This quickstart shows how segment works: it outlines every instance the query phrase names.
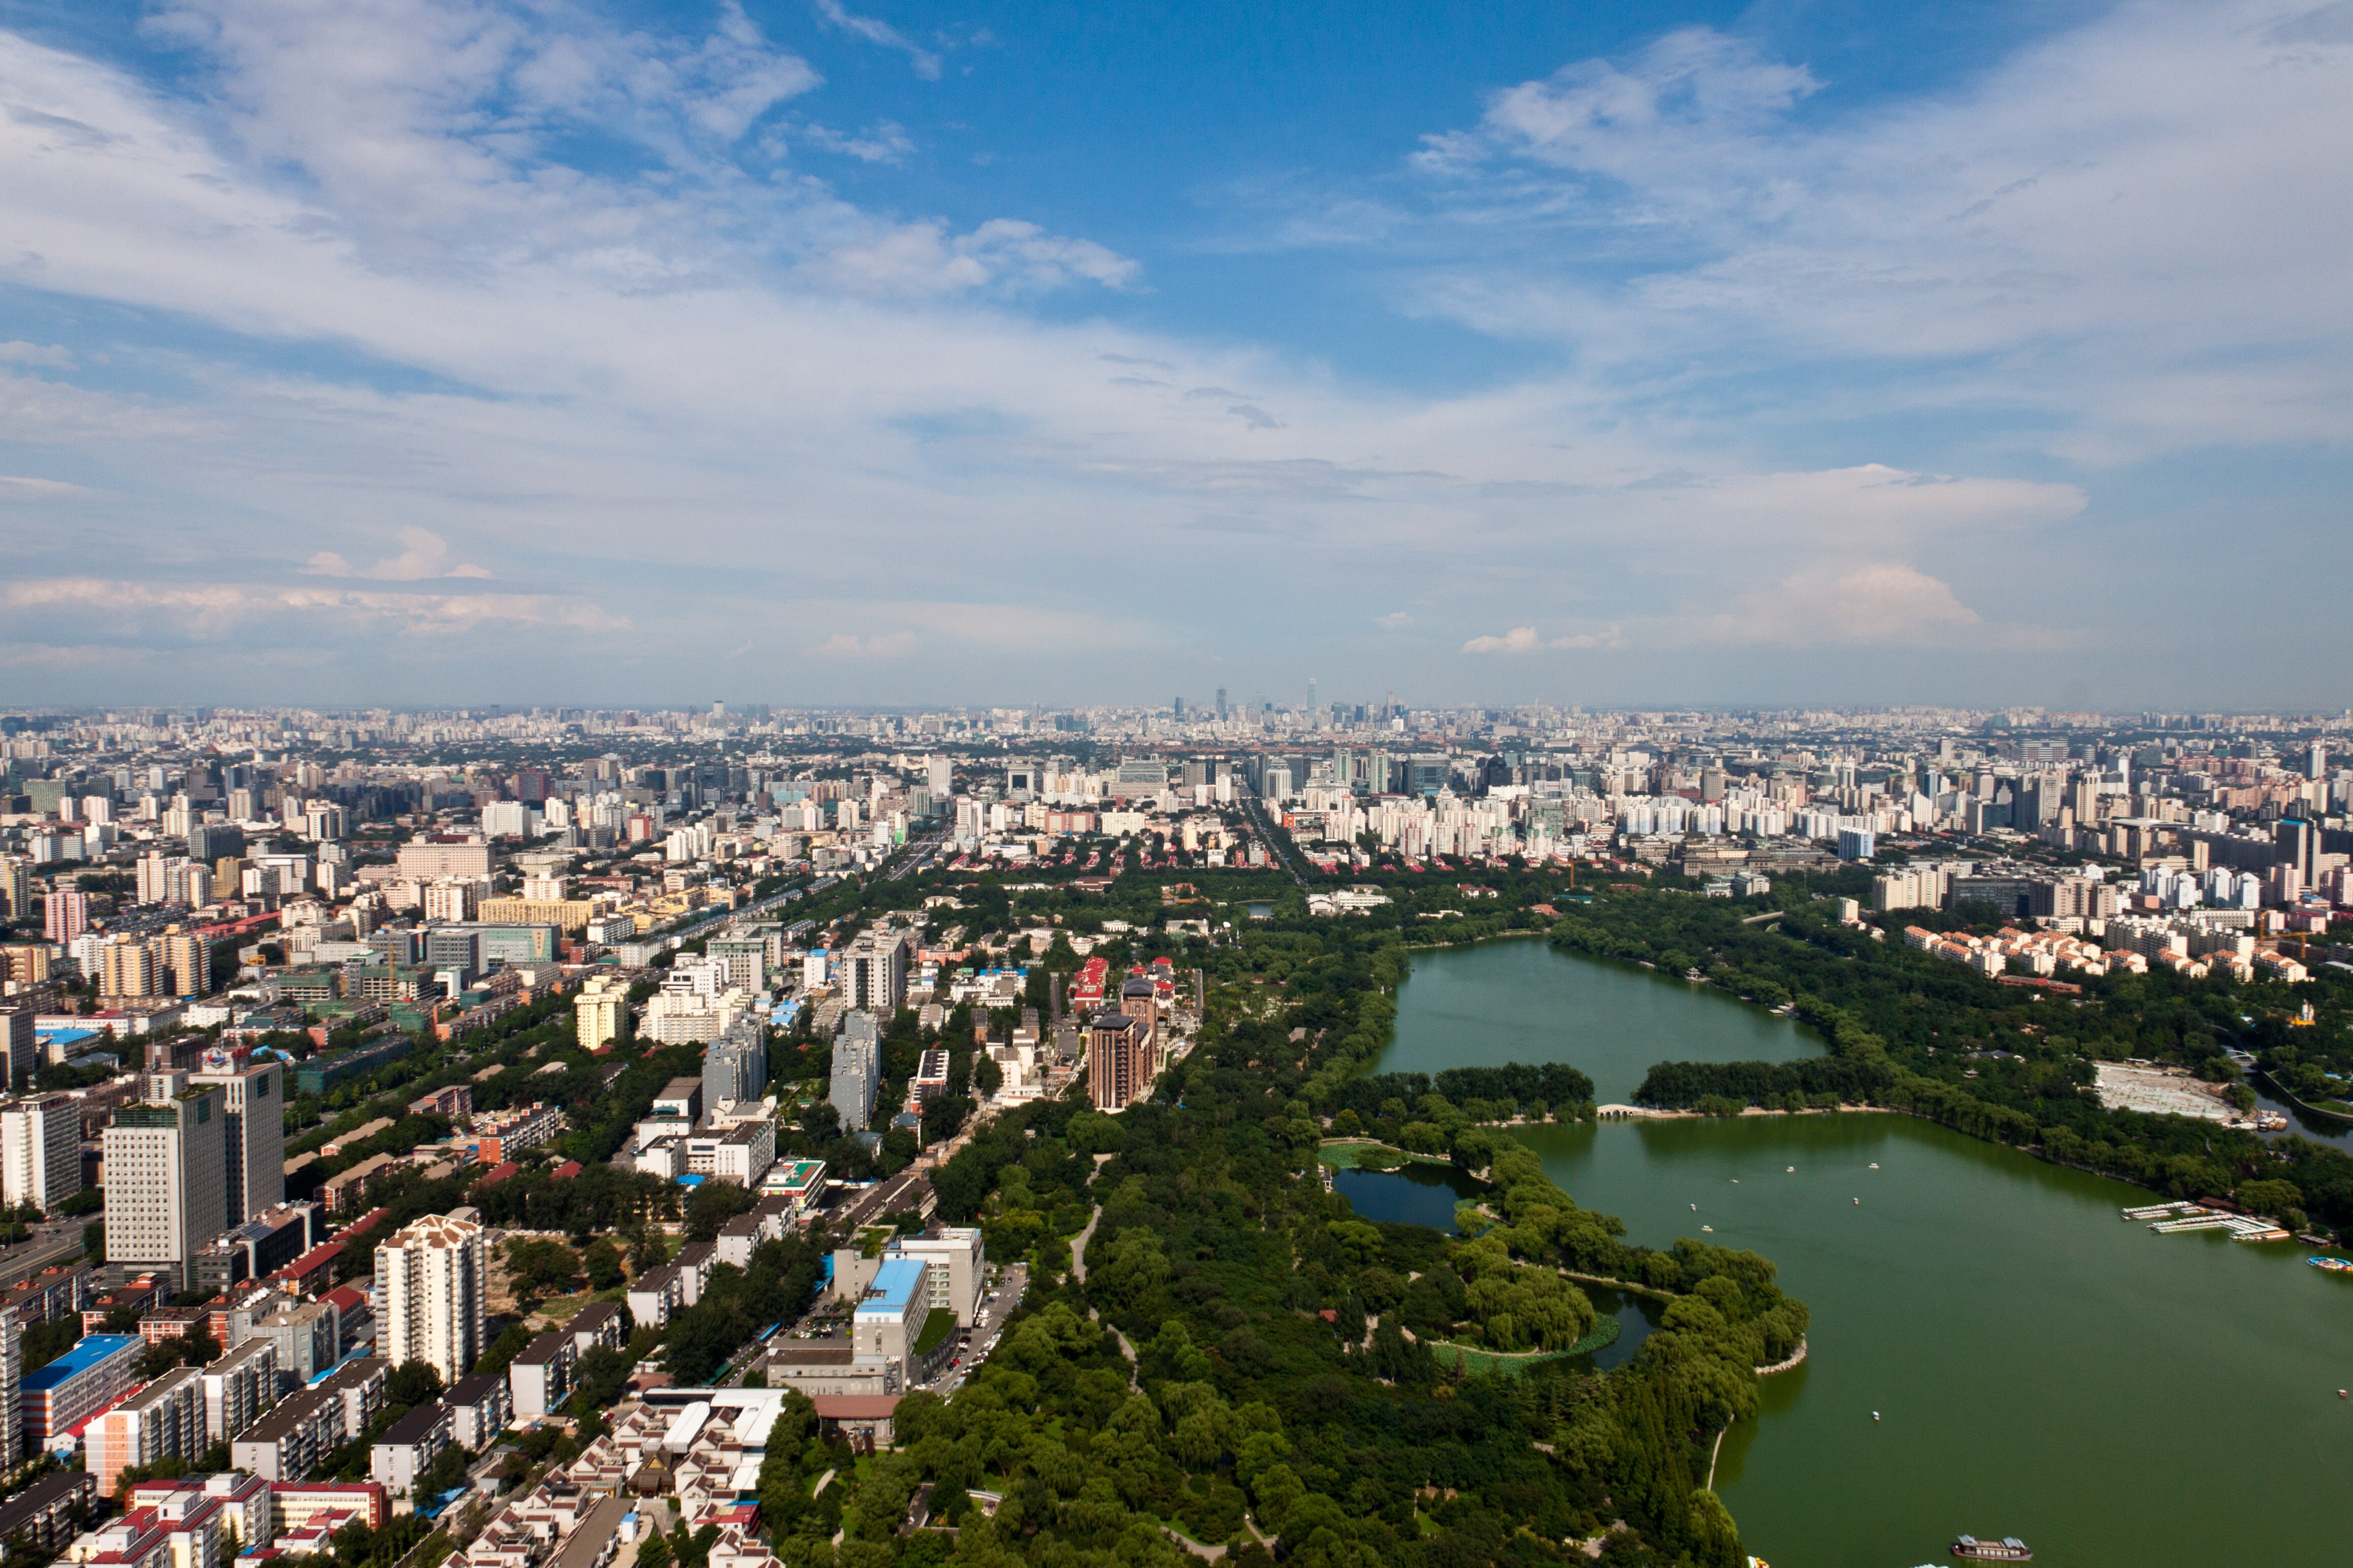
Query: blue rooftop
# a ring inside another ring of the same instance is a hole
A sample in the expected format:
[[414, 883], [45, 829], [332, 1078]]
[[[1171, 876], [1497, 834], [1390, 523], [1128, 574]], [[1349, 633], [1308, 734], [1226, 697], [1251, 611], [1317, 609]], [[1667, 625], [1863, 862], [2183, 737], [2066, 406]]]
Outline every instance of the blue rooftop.
[[126, 1349], [141, 1347], [143, 1340], [138, 1335], [87, 1334], [60, 1356], [23, 1378], [21, 1387], [27, 1392], [52, 1389]]
[[892, 1316], [903, 1315], [922, 1280], [925, 1264], [922, 1259], [900, 1258], [883, 1259], [860, 1306], [860, 1315], [870, 1309]]

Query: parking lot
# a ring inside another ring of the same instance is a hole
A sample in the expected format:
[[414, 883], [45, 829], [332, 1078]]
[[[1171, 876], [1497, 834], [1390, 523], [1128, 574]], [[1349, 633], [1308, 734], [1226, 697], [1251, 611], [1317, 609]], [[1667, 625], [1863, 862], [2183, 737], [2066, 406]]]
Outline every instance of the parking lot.
[[965, 1343], [951, 1364], [937, 1378], [920, 1386], [944, 1395], [954, 1392], [994, 1348], [1007, 1321], [1019, 1303], [1027, 1283], [1027, 1264], [1015, 1264], [1005, 1267], [986, 1296], [973, 1327], [964, 1334]]

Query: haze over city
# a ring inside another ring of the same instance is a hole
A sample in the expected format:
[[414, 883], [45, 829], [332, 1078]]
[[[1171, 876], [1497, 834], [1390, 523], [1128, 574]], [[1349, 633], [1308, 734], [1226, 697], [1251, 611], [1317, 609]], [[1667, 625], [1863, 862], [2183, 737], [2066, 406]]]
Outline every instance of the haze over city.
[[722, 4], [8, 0], [0, 4], [0, 665], [17, 700], [56, 702], [1047, 704], [1298, 700], [1310, 676], [1349, 701], [1953, 705], [2337, 710], [2347, 701], [2339, 540], [2351, 417], [2353, 9], [2338, 4], [1988, 4], [1956, 14], [1850, 4], [1086, 8], [731, 0]]

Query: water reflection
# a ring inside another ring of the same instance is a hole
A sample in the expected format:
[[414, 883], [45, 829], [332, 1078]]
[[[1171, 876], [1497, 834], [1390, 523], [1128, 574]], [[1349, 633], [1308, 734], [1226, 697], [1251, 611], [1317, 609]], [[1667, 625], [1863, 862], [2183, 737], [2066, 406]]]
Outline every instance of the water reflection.
[[1347, 1198], [1360, 1218], [1374, 1222], [1419, 1225], [1453, 1233], [1455, 1203], [1475, 1196], [1482, 1189], [1478, 1180], [1451, 1166], [1412, 1163], [1393, 1173], [1338, 1168], [1332, 1173], [1335, 1190]]

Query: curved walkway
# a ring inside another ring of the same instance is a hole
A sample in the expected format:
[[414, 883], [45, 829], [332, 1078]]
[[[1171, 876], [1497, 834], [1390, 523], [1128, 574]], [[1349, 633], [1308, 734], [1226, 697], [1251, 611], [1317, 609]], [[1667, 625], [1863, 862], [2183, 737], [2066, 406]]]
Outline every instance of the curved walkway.
[[1103, 1211], [1099, 1203], [1094, 1206], [1087, 1225], [1074, 1239], [1072, 1246], [1072, 1275], [1077, 1283], [1083, 1285], [1086, 1279], [1084, 1258], [1085, 1249], [1096, 1228]]

